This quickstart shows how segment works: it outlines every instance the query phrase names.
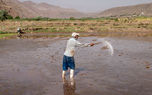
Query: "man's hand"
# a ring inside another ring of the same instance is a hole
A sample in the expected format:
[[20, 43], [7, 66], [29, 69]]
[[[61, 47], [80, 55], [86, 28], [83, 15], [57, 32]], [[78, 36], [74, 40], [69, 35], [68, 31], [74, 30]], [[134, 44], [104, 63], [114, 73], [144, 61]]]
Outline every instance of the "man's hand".
[[94, 43], [90, 43], [90, 46], [94, 46]]

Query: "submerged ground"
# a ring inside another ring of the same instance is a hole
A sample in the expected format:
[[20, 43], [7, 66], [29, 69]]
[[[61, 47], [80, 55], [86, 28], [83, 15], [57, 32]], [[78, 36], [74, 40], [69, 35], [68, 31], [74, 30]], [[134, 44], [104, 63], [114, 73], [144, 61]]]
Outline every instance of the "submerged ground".
[[[19, 39], [0, 40], [0, 95], [152, 95], [152, 75], [151, 77], [152, 70], [152, 43], [151, 38], [140, 38], [136, 39], [122, 38], [104, 38], [105, 40], [110, 41], [114, 48], [114, 55], [110, 57], [108, 50], [104, 48], [102, 44], [96, 45], [93, 47], [78, 48], [75, 57], [76, 64], [75, 81], [75, 85], [71, 85], [69, 82], [64, 84], [61, 79], [62, 63], [62, 59], [64, 51], [66, 45], [66, 41], [68, 38], [55, 37], [55, 38]], [[84, 43], [87, 42], [98, 42], [104, 39], [99, 37], [83, 37], [78, 40]], [[67, 73], [67, 81], [69, 76], [69, 73]]]

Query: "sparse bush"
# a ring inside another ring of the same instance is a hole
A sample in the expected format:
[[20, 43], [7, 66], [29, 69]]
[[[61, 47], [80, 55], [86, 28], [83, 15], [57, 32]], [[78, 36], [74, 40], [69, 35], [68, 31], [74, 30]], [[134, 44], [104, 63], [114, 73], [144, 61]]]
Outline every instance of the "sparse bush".
[[18, 16], [16, 16], [15, 19], [20, 19], [20, 17]]
[[119, 21], [118, 18], [113, 19], [117, 22]]
[[75, 18], [74, 17], [70, 17], [70, 20], [75, 20]]
[[37, 21], [38, 21], [42, 19], [43, 18], [39, 16], [35, 18], [33, 19]]
[[8, 14], [7, 19], [13, 19], [13, 18], [10, 14], [9, 16]]

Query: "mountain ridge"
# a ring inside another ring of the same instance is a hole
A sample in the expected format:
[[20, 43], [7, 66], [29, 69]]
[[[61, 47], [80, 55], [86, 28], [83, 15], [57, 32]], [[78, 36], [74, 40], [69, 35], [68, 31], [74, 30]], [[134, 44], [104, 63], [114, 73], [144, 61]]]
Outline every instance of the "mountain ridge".
[[67, 18], [74, 17], [76, 18], [87, 17], [88, 15], [84, 13], [78, 11], [74, 9], [61, 8], [61, 7], [45, 3], [35, 3], [31, 1], [27, 1], [21, 2], [17, 0], [0, 0], [0, 10], [4, 10], [8, 11], [8, 13], [14, 17], [19, 16], [22, 18], [31, 18], [41, 16], [41, 17], [58, 18]]
[[123, 6], [111, 8], [101, 12], [98, 14], [96, 15], [99, 17], [103, 17], [118, 16], [131, 16], [136, 15], [137, 16], [141, 15], [148, 16], [152, 16], [152, 1], [151, 3], [141, 4], [134, 5], [128, 6]]

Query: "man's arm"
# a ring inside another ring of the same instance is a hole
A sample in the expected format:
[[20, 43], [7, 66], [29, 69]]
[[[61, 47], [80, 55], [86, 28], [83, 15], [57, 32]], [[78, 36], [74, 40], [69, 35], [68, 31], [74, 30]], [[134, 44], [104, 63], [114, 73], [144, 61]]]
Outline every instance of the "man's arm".
[[83, 43], [85, 44], [78, 42], [80, 41], [76, 41], [76, 46], [80, 47], [84, 47], [93, 46], [95, 44], [93, 43]]

